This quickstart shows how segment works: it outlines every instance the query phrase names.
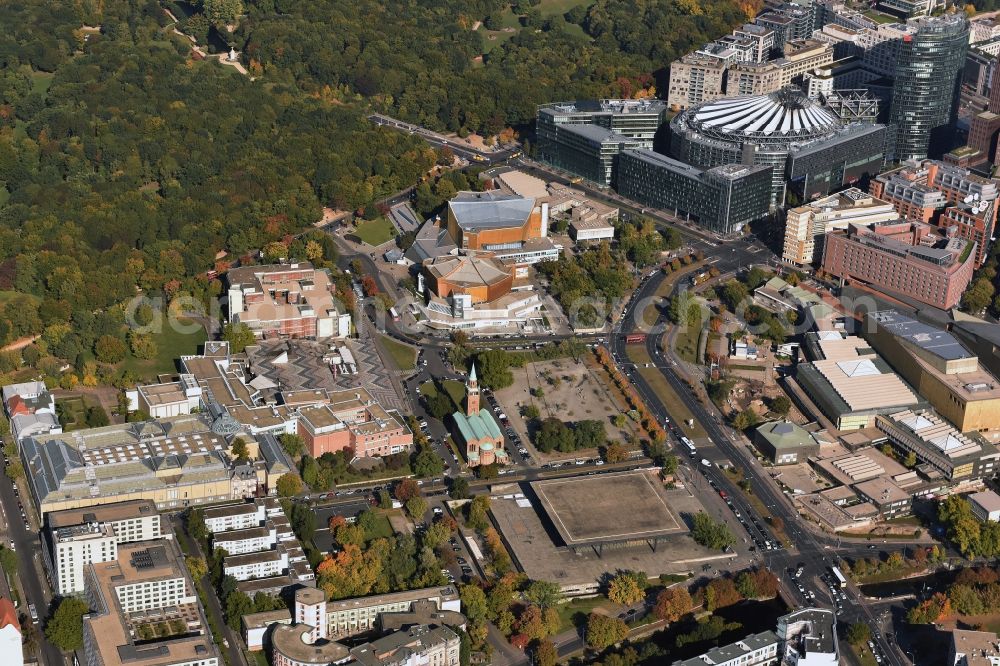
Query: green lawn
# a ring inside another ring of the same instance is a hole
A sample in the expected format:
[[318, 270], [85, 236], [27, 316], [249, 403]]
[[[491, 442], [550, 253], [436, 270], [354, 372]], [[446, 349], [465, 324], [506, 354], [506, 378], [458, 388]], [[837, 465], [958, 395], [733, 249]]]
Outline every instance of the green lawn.
[[45, 96], [54, 78], [54, 73], [37, 72], [33, 72], [31, 76], [33, 92], [35, 92]]
[[445, 380], [442, 383], [444, 389], [449, 395], [454, 403], [460, 408], [464, 403], [466, 392], [465, 386], [462, 382], [455, 380]]
[[390, 240], [395, 237], [396, 233], [395, 226], [386, 218], [382, 217], [375, 220], [368, 221], [358, 224], [355, 233], [363, 242], [373, 246], [378, 246]]
[[386, 336], [380, 336], [382, 344], [391, 357], [398, 368], [405, 371], [412, 370], [416, 367], [416, 350], [410, 346], [395, 340]]
[[560, 620], [560, 632], [584, 625], [590, 613], [599, 608], [607, 608], [610, 614], [617, 616], [621, 606], [613, 603], [603, 596], [598, 596], [590, 598], [575, 599], [556, 606]]
[[[123, 362], [123, 367], [130, 369], [141, 378], [151, 378], [157, 375], [176, 372], [176, 361], [180, 356], [197, 354], [199, 347], [208, 339], [204, 328], [200, 327], [194, 332], [185, 332], [177, 331], [165, 321], [161, 332], [153, 334], [157, 347], [157, 355], [151, 359], [140, 359], [130, 356]], [[193, 327], [194, 321], [183, 319], [178, 319], [178, 323], [186, 328]]]
[[590, 0], [541, 0], [539, 7], [540, 12], [543, 17], [547, 17], [564, 14], [568, 11], [576, 6], [584, 4], [588, 5], [591, 4]]
[[701, 359], [698, 358], [698, 343], [701, 332], [701, 327], [683, 326], [680, 330], [675, 339], [675, 350], [682, 359], [691, 363], [701, 364]]
[[895, 23], [901, 21], [897, 17], [885, 14], [872, 10], [868, 10], [863, 12], [865, 16], [873, 20], [877, 23], [884, 24]]
[[388, 538], [392, 537], [394, 533], [387, 516], [383, 513], [378, 513], [378, 522], [377, 522], [374, 530], [372, 530], [371, 534], [366, 534], [366, 537], [370, 540], [381, 538]]
[[64, 398], [57, 400], [57, 413], [60, 408], [69, 417], [64, 427], [65, 432], [88, 428], [85, 422], [86, 410], [87, 406], [82, 396]]
[[871, 652], [867, 647], [859, 648], [852, 645], [848, 645], [849, 649], [854, 655], [856, 658], [857, 663], [859, 663], [863, 666], [878, 666]]
[[[502, 27], [514, 30], [505, 32], [501, 30], [495, 31], [487, 30], [484, 25], [481, 29], [482, 33], [484, 54], [488, 53], [513, 37], [522, 27], [519, 15], [515, 15], [509, 7], [502, 12]], [[538, 8], [541, 16], [545, 19], [564, 14], [575, 6], [591, 4], [591, 0], [541, 0]], [[590, 38], [579, 25], [566, 23], [565, 28], [567, 33], [582, 40], [590, 41]]]

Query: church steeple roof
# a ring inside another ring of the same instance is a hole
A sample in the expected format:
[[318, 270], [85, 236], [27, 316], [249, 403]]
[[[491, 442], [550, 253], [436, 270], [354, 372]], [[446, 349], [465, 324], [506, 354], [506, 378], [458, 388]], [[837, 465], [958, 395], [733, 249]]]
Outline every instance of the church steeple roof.
[[470, 382], [474, 382], [477, 381], [476, 369], [475, 362], [473, 362], [471, 368], [469, 379]]

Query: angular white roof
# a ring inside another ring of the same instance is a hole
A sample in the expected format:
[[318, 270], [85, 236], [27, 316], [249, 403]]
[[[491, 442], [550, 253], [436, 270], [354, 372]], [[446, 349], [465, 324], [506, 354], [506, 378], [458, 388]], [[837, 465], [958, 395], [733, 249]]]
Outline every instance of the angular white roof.
[[733, 135], [754, 136], [768, 135], [810, 138], [826, 134], [841, 126], [841, 122], [833, 112], [811, 100], [799, 92], [793, 92], [786, 89], [772, 94], [731, 97], [710, 102], [695, 110], [691, 119], [692, 124], [704, 129], [712, 129]]

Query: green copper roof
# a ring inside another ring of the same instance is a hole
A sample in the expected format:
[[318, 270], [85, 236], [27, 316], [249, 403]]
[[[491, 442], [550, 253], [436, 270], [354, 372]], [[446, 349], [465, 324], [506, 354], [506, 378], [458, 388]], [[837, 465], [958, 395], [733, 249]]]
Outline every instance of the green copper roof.
[[461, 412], [455, 412], [453, 416], [462, 439], [467, 442], [484, 438], [497, 439], [502, 439], [503, 435], [492, 414], [487, 409], [482, 409], [477, 413], [467, 416]]

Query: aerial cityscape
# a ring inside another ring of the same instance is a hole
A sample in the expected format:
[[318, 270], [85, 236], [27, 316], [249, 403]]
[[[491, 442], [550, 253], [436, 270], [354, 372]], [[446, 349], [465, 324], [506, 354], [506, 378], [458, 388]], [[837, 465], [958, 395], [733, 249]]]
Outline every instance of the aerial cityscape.
[[34, 0], [0, 4], [0, 391], [0, 666], [940, 666], [1000, 666], [1000, 177], [1000, 2], [996, 0], [355, 0]]

